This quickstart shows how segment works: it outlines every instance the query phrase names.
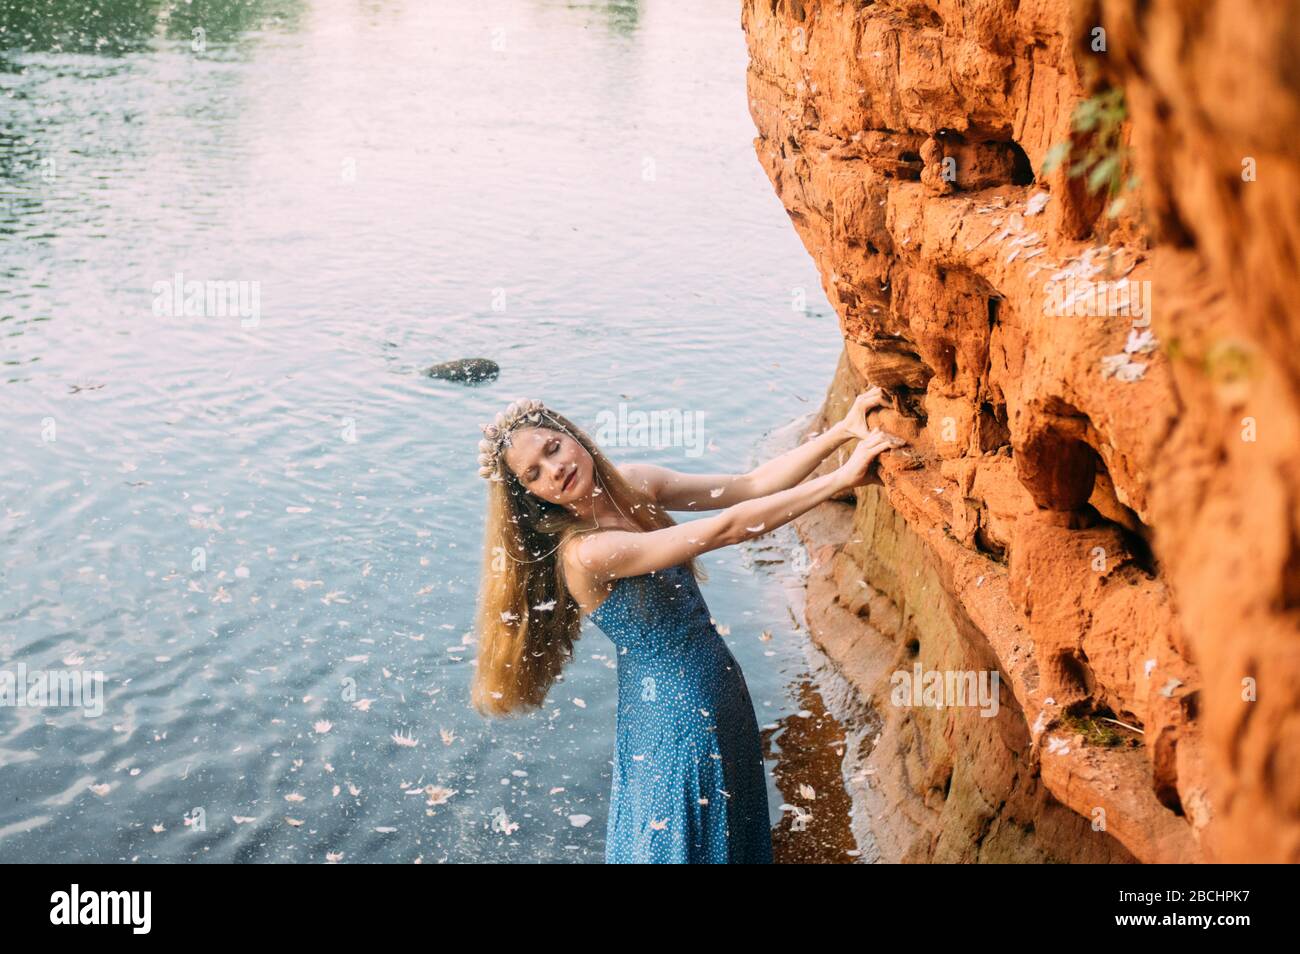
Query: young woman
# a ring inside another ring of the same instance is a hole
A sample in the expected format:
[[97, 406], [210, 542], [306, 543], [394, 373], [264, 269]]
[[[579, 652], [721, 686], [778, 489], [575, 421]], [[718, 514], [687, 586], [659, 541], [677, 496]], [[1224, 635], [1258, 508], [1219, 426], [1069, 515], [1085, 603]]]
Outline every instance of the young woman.
[[[585, 613], [617, 647], [618, 700], [615, 751], [605, 854], [608, 863], [771, 863], [772, 853], [761, 745], [753, 705], [740, 667], [715, 628], [698, 586], [697, 555], [767, 534], [846, 488], [871, 483], [874, 458], [906, 441], [866, 425], [867, 412], [891, 401], [875, 386], [858, 397], [844, 419], [815, 438], [743, 475], [690, 475], [643, 463], [615, 466], [583, 430], [539, 401], [517, 401], [483, 429], [478, 472], [490, 480], [484, 561], [476, 626], [480, 643], [471, 701], [482, 714], [499, 715], [539, 706], [571, 654]], [[839, 469], [801, 483], [833, 450], [854, 437], [859, 443]], [[679, 526], [667, 513], [672, 510], [721, 512]]]

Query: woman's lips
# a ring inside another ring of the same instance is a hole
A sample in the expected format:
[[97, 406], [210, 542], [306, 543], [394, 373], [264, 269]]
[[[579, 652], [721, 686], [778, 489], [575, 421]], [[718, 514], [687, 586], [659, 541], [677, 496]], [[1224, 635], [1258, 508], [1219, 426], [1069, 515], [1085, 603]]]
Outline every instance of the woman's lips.
[[576, 466], [574, 469], [566, 479], [562, 487], [562, 491], [567, 491], [571, 483], [576, 478]]

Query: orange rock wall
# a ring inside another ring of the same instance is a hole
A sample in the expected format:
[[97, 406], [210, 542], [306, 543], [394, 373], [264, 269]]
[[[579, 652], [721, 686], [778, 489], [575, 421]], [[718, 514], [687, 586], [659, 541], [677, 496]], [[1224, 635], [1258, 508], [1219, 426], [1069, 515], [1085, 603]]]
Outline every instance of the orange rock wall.
[[[876, 3], [745, 0], [741, 13], [751, 55], [748, 84], [757, 155], [820, 272], [846, 347], [818, 427], [838, 418], [869, 383], [893, 389], [900, 408], [874, 412], [872, 422], [909, 438], [912, 452], [882, 458], [883, 487], [861, 488], [839, 516], [808, 517], [799, 527], [815, 555], [808, 614], [812, 631], [885, 720], [867, 767], [874, 836], [885, 860], [1300, 861], [1300, 325], [1293, 316], [1300, 278], [1300, 168], [1285, 144], [1300, 121], [1300, 17], [1296, 4], [1249, 0], [1066, 3], [1061, 0], [882, 0]], [[1109, 90], [1122, 90], [1128, 113], [1113, 153], [1129, 184], [1114, 210], [1065, 164], [1045, 172], [1050, 147], [1073, 140], [1076, 159], [1098, 140], [1070, 127], [1077, 105]], [[1003, 683], [1003, 711], [991, 720], [969, 710], [891, 706], [890, 672], [924, 668], [997, 668]]]

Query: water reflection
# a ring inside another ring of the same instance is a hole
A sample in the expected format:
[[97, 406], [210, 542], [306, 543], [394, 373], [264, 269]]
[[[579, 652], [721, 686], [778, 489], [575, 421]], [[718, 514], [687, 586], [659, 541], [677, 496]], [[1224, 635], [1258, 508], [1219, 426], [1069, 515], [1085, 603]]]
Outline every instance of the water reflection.
[[199, 50], [207, 44], [223, 44], [253, 39], [255, 32], [274, 29], [297, 30], [306, 5], [300, 0], [143, 0], [61, 0], [57, 2], [33, 3], [28, 0], [0, 0], [0, 51], [84, 53], [113, 57], [146, 51], [160, 42], [180, 41]]

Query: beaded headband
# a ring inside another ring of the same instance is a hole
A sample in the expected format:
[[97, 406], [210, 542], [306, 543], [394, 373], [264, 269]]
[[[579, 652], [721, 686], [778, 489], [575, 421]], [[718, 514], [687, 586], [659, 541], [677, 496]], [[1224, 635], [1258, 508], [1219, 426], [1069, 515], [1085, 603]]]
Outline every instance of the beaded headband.
[[511, 444], [510, 431], [521, 423], [540, 424], [546, 409], [540, 400], [520, 399], [510, 404], [504, 412], [498, 413], [492, 422], [482, 425], [484, 436], [479, 443], [479, 475], [487, 479], [502, 479], [497, 475], [500, 451]]

